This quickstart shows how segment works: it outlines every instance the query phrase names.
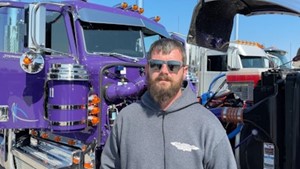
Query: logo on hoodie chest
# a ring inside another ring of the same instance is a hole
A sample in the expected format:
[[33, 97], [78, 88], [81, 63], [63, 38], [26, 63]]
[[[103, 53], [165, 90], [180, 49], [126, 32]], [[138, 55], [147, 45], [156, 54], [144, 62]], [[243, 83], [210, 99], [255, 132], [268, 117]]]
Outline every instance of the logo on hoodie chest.
[[186, 144], [188, 143], [175, 142], [171, 142], [171, 146], [172, 145], [178, 149], [178, 150], [191, 152], [193, 150], [199, 150], [199, 148], [194, 145]]

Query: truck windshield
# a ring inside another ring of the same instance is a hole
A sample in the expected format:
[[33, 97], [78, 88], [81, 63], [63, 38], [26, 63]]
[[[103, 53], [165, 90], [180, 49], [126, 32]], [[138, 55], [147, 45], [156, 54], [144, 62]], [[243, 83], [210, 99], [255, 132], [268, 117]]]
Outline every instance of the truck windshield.
[[267, 58], [256, 56], [240, 56], [241, 58], [242, 64], [244, 68], [269, 68], [269, 60]]
[[[276, 66], [280, 66], [280, 68], [291, 68], [291, 64], [290, 64], [288, 59], [286, 55], [286, 52], [278, 50], [272, 50], [274, 51], [269, 50], [271, 51], [266, 51], [269, 55], [269, 57], [278, 65]], [[277, 60], [279, 59], [280, 61]]]
[[[147, 38], [147, 42], [143, 40], [143, 37], [153, 37], [148, 34], [142, 32], [142, 28], [137, 27], [120, 25], [104, 24], [99, 24], [82, 22], [83, 32], [84, 32], [85, 46], [87, 52], [92, 54], [107, 53], [116, 53], [124, 55], [135, 58], [143, 58], [146, 52], [145, 49], [147, 46], [149, 40], [153, 41], [158, 39], [160, 37], [152, 38]], [[144, 43], [147, 43], [145, 46]]]

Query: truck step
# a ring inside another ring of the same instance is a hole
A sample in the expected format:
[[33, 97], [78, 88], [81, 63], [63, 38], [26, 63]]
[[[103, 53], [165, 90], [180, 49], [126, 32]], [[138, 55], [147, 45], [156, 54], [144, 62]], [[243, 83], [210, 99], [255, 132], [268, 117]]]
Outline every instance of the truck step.
[[[45, 140], [36, 139], [31, 137], [30, 145], [15, 147], [12, 148], [12, 154], [16, 157], [16, 161], [23, 166], [28, 165], [32, 168], [40, 169], [59, 168], [59, 169], [66, 168], [81, 168], [79, 167], [82, 163], [82, 150], [72, 147]], [[19, 167], [22, 168], [24, 167]]]

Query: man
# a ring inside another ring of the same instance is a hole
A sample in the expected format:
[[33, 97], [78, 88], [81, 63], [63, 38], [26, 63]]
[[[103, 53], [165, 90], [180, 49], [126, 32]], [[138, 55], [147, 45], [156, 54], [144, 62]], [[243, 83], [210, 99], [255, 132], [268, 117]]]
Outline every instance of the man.
[[178, 42], [170, 39], [161, 39], [152, 44], [149, 52], [148, 63], [145, 68], [148, 85], [148, 91], [142, 96], [141, 102], [133, 103], [123, 109], [119, 114], [116, 122], [104, 148], [101, 159], [101, 169], [110, 169], [114, 168], [119, 169], [236, 169], [236, 164], [230, 144], [224, 129], [218, 120], [213, 114], [198, 103], [196, 95], [192, 91], [189, 85], [182, 86], [188, 70], [185, 64], [186, 60], [185, 48]]

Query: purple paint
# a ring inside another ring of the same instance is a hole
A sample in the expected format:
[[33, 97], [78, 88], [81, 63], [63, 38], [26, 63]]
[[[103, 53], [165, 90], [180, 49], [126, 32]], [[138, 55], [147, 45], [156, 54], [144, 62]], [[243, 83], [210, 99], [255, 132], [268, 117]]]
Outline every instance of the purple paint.
[[82, 81], [74, 81], [56, 80], [52, 80], [48, 82], [49, 89], [47, 109], [48, 111], [48, 117], [50, 124], [50, 128], [55, 131], [66, 131], [79, 130], [84, 129], [87, 125], [87, 113], [88, 95], [89, 91], [88, 82]]

